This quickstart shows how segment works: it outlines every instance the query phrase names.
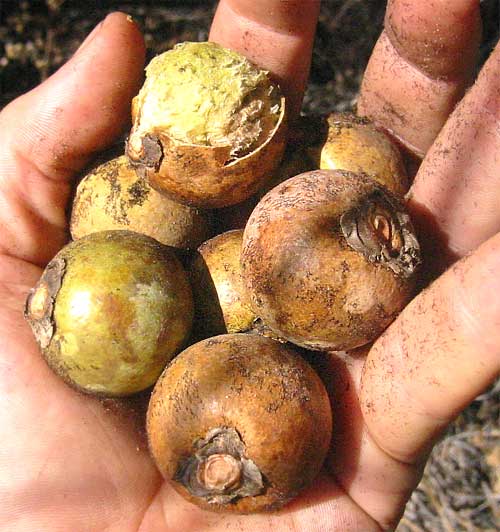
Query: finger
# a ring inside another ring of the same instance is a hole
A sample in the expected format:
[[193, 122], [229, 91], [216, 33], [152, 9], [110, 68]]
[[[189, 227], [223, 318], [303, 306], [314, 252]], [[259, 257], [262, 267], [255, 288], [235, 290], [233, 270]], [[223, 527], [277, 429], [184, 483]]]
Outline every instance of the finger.
[[325, 382], [331, 400], [334, 422], [331, 454], [328, 458], [328, 466], [339, 486], [385, 530], [393, 530], [401, 517], [405, 504], [418, 483], [421, 473], [421, 468], [403, 463], [390, 457], [376, 444], [366, 428], [359, 402], [359, 392], [362, 369], [370, 346], [346, 353], [338, 352], [325, 354], [317, 360], [314, 366]]
[[417, 463], [429, 450], [437, 437], [461, 410], [498, 377], [500, 370], [500, 302], [498, 295], [500, 284], [498, 273], [500, 265], [500, 233], [485, 243], [472, 255], [457, 263], [409, 305], [397, 320], [377, 342], [369, 353], [362, 377], [361, 402], [365, 421], [372, 436], [388, 454], [406, 463]]
[[422, 2], [418, 0], [390, 0], [386, 11], [385, 28], [375, 47], [364, 75], [358, 103], [358, 113], [370, 117], [387, 130], [414, 154], [423, 157], [472, 78], [478, 54], [481, 29], [479, 0], [434, 0]]
[[240, 52], [262, 68], [270, 71], [280, 84], [286, 97], [291, 120], [299, 114], [305, 87], [308, 80], [313, 42], [319, 11], [319, 0], [310, 0], [306, 2], [299, 0], [268, 0], [264, 1], [244, 0], [220, 0], [210, 32], [210, 40]]
[[410, 193], [409, 206], [419, 220], [424, 235], [437, 232], [440, 236], [433, 244], [432, 254], [446, 253], [448, 262], [469, 252], [500, 230], [500, 96], [500, 44], [498, 44], [483, 68], [476, 82], [453, 113], [423, 162]]
[[111, 143], [122, 130], [130, 115], [130, 100], [139, 88], [144, 60], [144, 44], [138, 28], [125, 14], [116, 13], [107, 17], [92, 33], [69, 62], [40, 86], [8, 105], [0, 115], [0, 129], [3, 138], [0, 147], [0, 165], [2, 172], [0, 183], [0, 251], [39, 264], [46, 262], [65, 240], [65, 208], [70, 190], [69, 178], [86, 164], [91, 156]]

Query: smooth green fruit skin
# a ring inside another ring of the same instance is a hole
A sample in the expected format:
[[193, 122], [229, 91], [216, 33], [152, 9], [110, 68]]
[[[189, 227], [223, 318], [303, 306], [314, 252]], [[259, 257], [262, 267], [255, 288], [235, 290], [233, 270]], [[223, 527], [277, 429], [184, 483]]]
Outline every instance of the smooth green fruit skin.
[[129, 395], [153, 385], [165, 365], [183, 345], [191, 327], [193, 315], [193, 306], [190, 286], [183, 268], [171, 249], [161, 245], [153, 239], [129, 231], [106, 231], [92, 234], [67, 246], [56, 256], [65, 260], [66, 266], [61, 287], [56, 297], [54, 309], [55, 333], [45, 353], [48, 363], [69, 382], [84, 391], [111, 396]]

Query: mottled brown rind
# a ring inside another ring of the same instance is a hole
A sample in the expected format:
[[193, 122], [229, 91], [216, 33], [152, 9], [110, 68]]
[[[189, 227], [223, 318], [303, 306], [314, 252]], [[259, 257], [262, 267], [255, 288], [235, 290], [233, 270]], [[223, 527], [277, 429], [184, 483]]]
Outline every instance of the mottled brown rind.
[[215, 212], [216, 228], [221, 232], [237, 229], [243, 229], [251, 213], [257, 204], [264, 195], [277, 185], [287, 179], [315, 168], [305, 150], [298, 146], [288, 145], [285, 151], [282, 162], [269, 179], [268, 178], [256, 193], [242, 203], [223, 208]]
[[[354, 248], [344, 235], [341, 223], [342, 216], [358, 207], [362, 199], [380, 195], [390, 198], [388, 204], [396, 206], [402, 213], [406, 212], [400, 201], [368, 176], [336, 170], [318, 170], [296, 176], [279, 185], [264, 197], [253, 212], [245, 229], [242, 256], [242, 269], [254, 312], [269, 327], [286, 340], [313, 350], [342, 350], [355, 348], [373, 340], [391, 323], [413, 296], [417, 274], [416, 268], [410, 275], [400, 275], [391, 268], [392, 250], [384, 260], [378, 260]], [[420, 257], [417, 243], [415, 254]], [[409, 220], [406, 230], [412, 230]]]
[[[256, 149], [245, 156], [231, 160], [231, 146], [206, 146], [182, 143], [170, 137], [166, 132], [159, 130], [151, 130], [143, 137], [141, 150], [135, 150], [130, 142], [127, 143], [126, 152], [131, 162], [140, 174], [144, 176], [155, 189], [184, 204], [207, 208], [218, 208], [242, 202], [256, 192], [273, 173], [282, 159], [286, 142], [286, 120], [285, 99], [281, 97], [280, 113], [277, 123], [267, 139]], [[132, 108], [134, 113], [139, 113], [137, 105]], [[137, 122], [137, 116], [133, 116], [133, 121]]]
[[[224, 512], [249, 513], [277, 509], [294, 497], [313, 480], [321, 468], [330, 443], [332, 423], [330, 403], [325, 388], [316, 373], [291, 347], [257, 335], [233, 334], [214, 337], [195, 344], [176, 357], [165, 370], [155, 386], [148, 411], [147, 422], [150, 450], [163, 476], [173, 482], [175, 489], [190, 501], [206, 509]], [[240, 436], [245, 449], [245, 454], [258, 468], [262, 475], [265, 489], [262, 494], [234, 499], [226, 504], [209, 503], [203, 498], [193, 496], [183, 485], [174, 481], [180, 467], [195, 450], [195, 443], [204, 438], [210, 431], [219, 428], [233, 428]]]

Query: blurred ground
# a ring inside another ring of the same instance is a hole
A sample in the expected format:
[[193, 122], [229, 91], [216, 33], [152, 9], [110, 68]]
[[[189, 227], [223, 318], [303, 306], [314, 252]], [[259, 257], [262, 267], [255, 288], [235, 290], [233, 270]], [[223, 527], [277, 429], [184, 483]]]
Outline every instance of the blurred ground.
[[[33, 87], [55, 70], [74, 52], [85, 36], [107, 12], [117, 9], [130, 13], [143, 29], [150, 57], [169, 48], [176, 42], [187, 40], [205, 40], [216, 2], [212, 0], [124, 1], [96, 1], [78, 2], [73, 0], [21, 1], [0, 0], [0, 108], [20, 94]], [[426, 531], [430, 532], [491, 531], [500, 529], [500, 382], [491, 390], [476, 399], [456, 421], [432, 454], [421, 483], [409, 502], [398, 532]], [[323, 112], [351, 109], [355, 101], [363, 71], [375, 41], [381, 31], [385, 2], [377, 0], [323, 0], [313, 57], [310, 81], [304, 103], [304, 112]], [[484, 25], [482, 55], [483, 61], [499, 37], [500, 2], [496, 0], [483, 0], [482, 5]]]

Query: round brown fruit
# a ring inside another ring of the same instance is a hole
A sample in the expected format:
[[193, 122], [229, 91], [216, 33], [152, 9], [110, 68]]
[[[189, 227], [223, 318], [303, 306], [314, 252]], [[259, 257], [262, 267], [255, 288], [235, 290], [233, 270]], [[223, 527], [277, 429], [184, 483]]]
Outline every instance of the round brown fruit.
[[123, 396], [138, 392], [154, 384], [166, 364], [182, 347], [190, 331], [193, 315], [192, 295], [186, 274], [171, 248], [163, 246], [153, 239], [137, 233], [125, 231], [106, 231], [91, 234], [66, 246], [50, 261], [36, 286], [31, 291], [26, 302], [25, 315], [50, 367], [71, 385], [82, 391], [107, 396]]
[[254, 312], [279, 336], [298, 345], [315, 350], [343, 350], [358, 347], [376, 338], [404, 307], [413, 295], [417, 268], [420, 262], [420, 250], [408, 214], [398, 199], [366, 175], [334, 170], [318, 170], [296, 176], [277, 186], [260, 201], [246, 225], [241, 259], [243, 275]]
[[91, 233], [107, 230], [129, 230], [147, 235], [166, 245], [186, 249], [193, 249], [209, 237], [211, 232], [209, 213], [173, 201], [151, 188], [145, 180], [137, 175], [125, 156], [120, 156], [102, 164], [85, 176], [78, 186], [72, 208], [70, 227], [71, 235], [75, 240]]
[[388, 135], [379, 129], [368, 119], [359, 117], [349, 113], [331, 113], [321, 125], [321, 119], [316, 119], [318, 132], [323, 128], [324, 135], [321, 142], [308, 148], [308, 153], [313, 160], [316, 168], [323, 169], [334, 169], [367, 174], [394, 194], [403, 197], [409, 187], [408, 179], [401, 154], [398, 148]]
[[195, 304], [195, 336], [201, 339], [225, 333], [231, 333], [244, 332], [252, 329], [255, 316], [251, 309], [249, 301], [241, 274], [240, 258], [243, 236], [243, 229], [226, 232], [216, 236], [201, 245], [191, 264], [190, 271], [190, 276]]
[[330, 402], [321, 380], [311, 367], [290, 347], [257, 335], [227, 334], [204, 340], [191, 346], [174, 359], [157, 382], [150, 401], [147, 417], [147, 428], [151, 452], [163, 476], [172, 482], [176, 490], [193, 503], [210, 510], [243, 513], [257, 512], [279, 508], [310, 484], [320, 470], [330, 444], [332, 425]]
[[132, 110], [133, 125], [127, 144], [127, 155], [138, 171], [145, 175], [153, 187], [180, 202], [201, 207], [221, 207], [241, 202], [255, 193], [280, 162], [285, 146], [285, 101], [277, 84], [272, 82], [267, 72], [259, 69], [238, 53], [211, 42], [186, 43], [180, 44], [153, 59], [146, 68], [146, 80], [140, 92], [133, 101]]

